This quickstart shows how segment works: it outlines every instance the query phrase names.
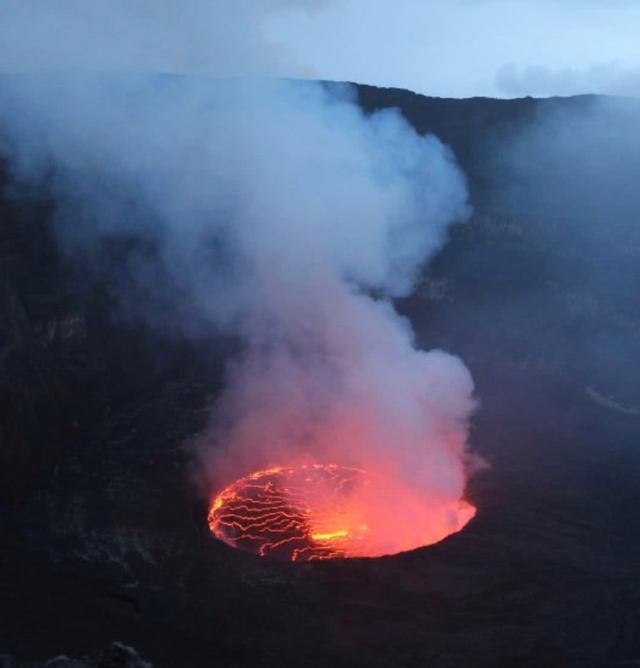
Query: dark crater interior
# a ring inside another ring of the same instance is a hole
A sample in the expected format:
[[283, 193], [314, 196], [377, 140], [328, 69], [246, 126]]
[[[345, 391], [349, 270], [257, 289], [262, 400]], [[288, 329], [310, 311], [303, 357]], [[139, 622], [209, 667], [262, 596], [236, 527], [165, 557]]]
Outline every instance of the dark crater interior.
[[[465, 530], [434, 546], [387, 558], [292, 564], [257, 558], [213, 539], [206, 525], [206, 507], [187, 481], [190, 460], [183, 444], [199, 432], [223, 383], [224, 362], [234, 350], [234, 341], [183, 342], [116, 316], [108, 286], [83, 280], [82, 269], [60, 258], [50, 237], [51, 204], [34, 197], [9, 197], [7, 169], [3, 171], [5, 196], [0, 202], [0, 624], [0, 665], [39, 666], [54, 656], [94, 657], [88, 665], [135, 665], [124, 662], [108, 664], [100, 652], [116, 641], [133, 646], [143, 659], [159, 667], [345, 666], [438, 668], [540, 666], [610, 667], [640, 665], [640, 461], [639, 440], [640, 250], [618, 238], [602, 237], [602, 225], [584, 225], [571, 208], [532, 211], [527, 196], [504, 203], [490, 151], [550, 106], [578, 112], [594, 103], [592, 98], [499, 101], [429, 99], [404, 91], [359, 87], [360, 102], [367, 109], [397, 105], [420, 131], [431, 131], [453, 147], [470, 180], [475, 217], [452, 230], [451, 240], [422, 278], [414, 296], [397, 305], [413, 321], [421, 347], [440, 347], [460, 355], [473, 373], [481, 406], [473, 422], [471, 444], [492, 466], [471, 480], [468, 495], [479, 513]], [[598, 262], [607, 268], [606, 280], [594, 283]]]

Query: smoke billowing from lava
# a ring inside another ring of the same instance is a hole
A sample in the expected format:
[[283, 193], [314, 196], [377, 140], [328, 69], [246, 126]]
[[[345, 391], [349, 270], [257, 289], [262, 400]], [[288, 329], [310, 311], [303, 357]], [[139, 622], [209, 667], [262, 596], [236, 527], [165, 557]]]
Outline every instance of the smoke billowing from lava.
[[[199, 477], [210, 494], [254, 470], [276, 465], [292, 466], [334, 462], [397, 480], [410, 497], [420, 499], [429, 517], [448, 517], [452, 531], [461, 524], [456, 509], [465, 489], [467, 420], [474, 406], [471, 375], [459, 359], [439, 350], [426, 352], [415, 349], [411, 324], [396, 313], [389, 298], [409, 294], [417, 272], [446, 239], [447, 225], [468, 215], [466, 182], [450, 151], [432, 136], [419, 136], [396, 111], [364, 115], [352, 100], [350, 88], [278, 81], [217, 81], [183, 77], [66, 76], [7, 79], [3, 82], [0, 105], [14, 172], [20, 181], [45, 181], [57, 199], [56, 225], [64, 249], [96, 259], [102, 240], [123, 235], [140, 239], [154, 250], [132, 254], [128, 271], [146, 302], [136, 302], [150, 320], [190, 334], [216, 330], [241, 336], [244, 351], [228, 366], [228, 382], [198, 447]], [[393, 533], [406, 507], [390, 498], [377, 497], [378, 512], [389, 518], [388, 552], [415, 546]]]

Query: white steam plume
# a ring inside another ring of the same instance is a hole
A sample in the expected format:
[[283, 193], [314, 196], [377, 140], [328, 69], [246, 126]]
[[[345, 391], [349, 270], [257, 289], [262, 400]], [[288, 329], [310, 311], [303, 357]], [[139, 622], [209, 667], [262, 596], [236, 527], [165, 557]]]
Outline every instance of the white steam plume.
[[[420, 137], [395, 110], [365, 116], [350, 99], [350, 89], [272, 81], [217, 82], [157, 77], [68, 76], [52, 78], [21, 78], [4, 81], [0, 98], [2, 125], [8, 132], [15, 174], [23, 181], [46, 177], [57, 199], [57, 229], [68, 252], [80, 252], [111, 236], [127, 234], [151, 239], [161, 266], [180, 296], [163, 318], [189, 332], [216, 329], [241, 335], [245, 352], [229, 366], [229, 383], [216, 408], [200, 454], [209, 490], [268, 464], [332, 461], [390, 473], [410, 486], [433, 509], [444, 509], [460, 500], [465, 486], [467, 419], [474, 406], [472, 377], [459, 359], [440, 351], [422, 352], [415, 348], [410, 323], [395, 312], [388, 298], [409, 294], [418, 269], [445, 242], [447, 225], [468, 215], [466, 183], [450, 151], [432, 136]], [[132, 269], [137, 282], [152, 293], [156, 270], [141, 259]]]

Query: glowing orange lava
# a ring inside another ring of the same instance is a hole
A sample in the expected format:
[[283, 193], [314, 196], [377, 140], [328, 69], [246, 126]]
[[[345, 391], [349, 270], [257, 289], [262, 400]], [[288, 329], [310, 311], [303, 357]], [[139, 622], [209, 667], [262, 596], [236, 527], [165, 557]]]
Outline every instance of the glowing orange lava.
[[218, 494], [211, 504], [208, 515], [209, 527], [215, 536], [231, 546], [257, 554], [292, 561], [298, 561], [387, 555], [434, 543], [463, 528], [475, 514], [475, 508], [464, 501], [427, 503], [421, 494], [404, 484], [354, 468], [332, 464], [317, 464], [295, 467], [277, 467], [256, 472], [238, 480]]

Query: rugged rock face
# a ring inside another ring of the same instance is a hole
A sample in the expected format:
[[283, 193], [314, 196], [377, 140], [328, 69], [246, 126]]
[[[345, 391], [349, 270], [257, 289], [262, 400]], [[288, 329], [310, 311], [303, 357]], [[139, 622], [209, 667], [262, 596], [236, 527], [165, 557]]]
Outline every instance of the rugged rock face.
[[35, 195], [20, 194], [11, 189], [9, 165], [0, 166], [0, 254], [2, 270], [0, 274], [0, 400], [2, 408], [0, 427], [0, 503], [13, 506], [23, 503], [35, 483], [71, 450], [84, 428], [113, 407], [172, 371], [175, 364], [187, 369], [192, 360], [186, 346], [136, 323], [123, 321], [120, 317], [108, 283], [87, 275], [82, 266], [62, 257], [54, 241], [51, 221], [54, 205]]
[[82, 316], [76, 315], [80, 322], [70, 327], [72, 315], [63, 313], [60, 303], [58, 268], [53, 260], [55, 252], [47, 234], [47, 209], [37, 205], [18, 209], [4, 199], [0, 207], [0, 229], [3, 271], [0, 280], [0, 400], [2, 404], [3, 418], [0, 428], [0, 496], [5, 503], [23, 498], [31, 482], [42, 470], [50, 467], [62, 453], [65, 443], [72, 441], [72, 430], [67, 429], [70, 422], [64, 415], [71, 397], [58, 371], [59, 360], [52, 348], [62, 333], [66, 341], [83, 335]]
[[[360, 102], [367, 109], [398, 105], [420, 131], [433, 131], [452, 146], [470, 177], [476, 214], [452, 231], [451, 241], [422, 278], [414, 295], [398, 306], [414, 322], [420, 346], [439, 346], [461, 355], [472, 369], [482, 404], [473, 426], [473, 445], [491, 462], [491, 468], [473, 480], [468, 493], [480, 511], [467, 529], [436, 546], [393, 557], [312, 564], [279, 564], [234, 551], [210, 537], [203, 505], [187, 482], [189, 459], [184, 443], [199, 431], [219, 387], [225, 350], [219, 343], [199, 349], [166, 339], [141, 325], [119, 320], [107, 283], [87, 282], [81, 268], [58, 255], [49, 229], [51, 203], [6, 194], [0, 205], [0, 395], [2, 418], [0, 425], [0, 666], [145, 666], [142, 659], [112, 639], [119, 638], [158, 667], [230, 666], [509, 667], [569, 666], [592, 668], [635, 665], [640, 659], [640, 456], [637, 450], [640, 390], [631, 362], [640, 352], [640, 323], [633, 286], [640, 284], [638, 255], [586, 229], [570, 247], [559, 243], [574, 222], [500, 209], [486, 148], [527, 122], [541, 104], [580, 106], [589, 100], [434, 100], [403, 91], [359, 87]], [[581, 279], [602, 254], [625, 276], [606, 292]], [[605, 328], [617, 344], [592, 354], [590, 339]], [[82, 658], [27, 663], [30, 659], [63, 655]], [[569, 274], [557, 271], [558, 261], [575, 269]]]
[[65, 655], [60, 655], [42, 662], [16, 663], [14, 658], [10, 655], [0, 655], [0, 668], [153, 668], [152, 665], [142, 660], [134, 649], [115, 640], [107, 649], [79, 659], [70, 658]]

